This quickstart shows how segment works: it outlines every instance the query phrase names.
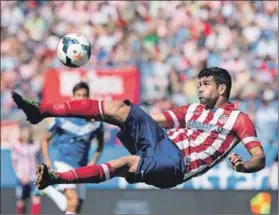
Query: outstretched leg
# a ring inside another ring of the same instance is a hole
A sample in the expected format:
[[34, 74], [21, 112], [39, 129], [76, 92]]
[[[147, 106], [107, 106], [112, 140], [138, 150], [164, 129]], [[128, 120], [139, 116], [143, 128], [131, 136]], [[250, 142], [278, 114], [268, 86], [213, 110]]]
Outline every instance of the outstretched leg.
[[23, 110], [27, 117], [27, 120], [34, 124], [38, 123], [45, 118], [50, 117], [78, 117], [88, 119], [93, 119], [97, 121], [103, 121], [114, 125], [121, 126], [125, 121], [128, 115], [130, 110], [130, 106], [121, 101], [102, 101], [89, 99], [81, 100], [68, 101], [64, 103], [60, 104], [40, 104], [38, 101], [30, 99], [23, 99], [17, 92], [12, 92], [12, 97], [18, 108]]
[[83, 167], [61, 173], [62, 172], [50, 172], [45, 164], [41, 164], [37, 169], [37, 173], [36, 186], [41, 190], [45, 188], [50, 185], [57, 184], [68, 184], [91, 183], [99, 183], [110, 179], [116, 177], [126, 177], [128, 174], [135, 173], [138, 164], [141, 157], [135, 155], [131, 155], [114, 160], [112, 160], [104, 164], [100, 165], [95, 165]]

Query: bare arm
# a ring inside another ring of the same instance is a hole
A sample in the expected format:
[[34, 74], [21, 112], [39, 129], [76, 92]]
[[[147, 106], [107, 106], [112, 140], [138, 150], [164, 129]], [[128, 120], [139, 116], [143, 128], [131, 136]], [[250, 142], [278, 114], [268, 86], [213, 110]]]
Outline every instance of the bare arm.
[[104, 132], [100, 132], [96, 137], [97, 138], [98, 146], [96, 151], [92, 159], [88, 164], [89, 165], [93, 165], [97, 164], [98, 161], [103, 150], [104, 146]]
[[244, 167], [244, 171], [248, 173], [251, 172], [256, 172], [264, 168], [265, 166], [265, 155], [263, 150], [262, 147], [254, 147], [249, 150], [249, 152], [252, 157], [248, 161], [244, 162], [243, 167]]
[[50, 168], [51, 166], [51, 161], [49, 157], [48, 150], [48, 142], [52, 137], [52, 133], [50, 132], [46, 132], [42, 138], [41, 141], [41, 149], [44, 161], [46, 165]]
[[249, 151], [249, 152], [252, 157], [248, 160], [244, 162], [240, 156], [234, 153], [229, 156], [229, 159], [231, 163], [233, 170], [234, 168], [237, 172], [250, 173], [251, 173], [259, 171], [265, 167], [265, 155], [263, 150], [262, 147], [258, 146], [257, 147], [251, 148]]
[[243, 143], [246, 149], [250, 153], [251, 157], [249, 160], [244, 162], [240, 156], [234, 153], [229, 156], [229, 159], [233, 168], [234, 169], [239, 172], [247, 173], [251, 173], [256, 172], [264, 168], [265, 166], [265, 155], [263, 150], [262, 145], [258, 139], [257, 138], [257, 134], [256, 130], [252, 121], [248, 115], [243, 113], [240, 113], [236, 122], [236, 129], [237, 127], [236, 133], [239, 138]]

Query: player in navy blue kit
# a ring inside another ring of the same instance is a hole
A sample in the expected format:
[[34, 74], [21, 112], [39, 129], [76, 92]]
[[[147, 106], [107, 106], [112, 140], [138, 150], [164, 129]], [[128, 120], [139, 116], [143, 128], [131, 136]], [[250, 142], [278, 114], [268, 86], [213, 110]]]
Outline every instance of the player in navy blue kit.
[[[43, 138], [41, 142], [43, 158], [45, 163], [49, 168], [53, 168], [57, 171], [67, 171], [84, 166], [97, 164], [97, 162], [103, 149], [104, 138], [103, 123], [101, 122], [93, 122], [88, 120], [77, 118], [54, 118], [54, 119]], [[49, 187], [45, 189], [46, 194], [48, 194], [50, 198], [52, 198], [59, 208], [69, 214], [80, 213], [81, 205], [85, 197], [86, 190], [84, 184], [62, 184], [57, 186], [57, 191], [53, 188]], [[80, 100], [89, 98], [89, 88], [87, 84], [83, 82], [79, 82], [73, 89], [73, 100]], [[88, 155], [92, 139], [96, 137], [99, 144], [97, 150], [92, 160], [88, 163]], [[50, 142], [57, 145], [57, 154], [52, 167], [52, 163], [49, 157], [48, 150], [48, 145]], [[67, 201], [65, 201], [65, 197], [61, 198], [62, 194], [58, 191], [63, 191], [66, 197]]]

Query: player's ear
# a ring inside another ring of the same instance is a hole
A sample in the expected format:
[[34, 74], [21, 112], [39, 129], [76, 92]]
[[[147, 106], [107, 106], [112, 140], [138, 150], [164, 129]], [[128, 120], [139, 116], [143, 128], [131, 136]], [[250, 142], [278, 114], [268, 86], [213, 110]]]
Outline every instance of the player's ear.
[[227, 87], [225, 84], [220, 84], [218, 88], [219, 88], [219, 94], [221, 95], [225, 95]]

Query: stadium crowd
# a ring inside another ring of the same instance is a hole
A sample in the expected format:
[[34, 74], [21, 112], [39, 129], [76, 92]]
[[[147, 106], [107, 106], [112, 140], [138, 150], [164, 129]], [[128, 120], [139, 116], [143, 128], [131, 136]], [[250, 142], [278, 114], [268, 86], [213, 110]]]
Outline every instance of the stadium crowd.
[[56, 56], [56, 46], [60, 38], [68, 33], [79, 32], [85, 35], [93, 45], [91, 61], [85, 66], [89, 68], [104, 67], [115, 67], [125, 65], [134, 65], [138, 67], [141, 75], [141, 104], [150, 112], [160, 111], [176, 105], [183, 105], [187, 103], [197, 101], [194, 77], [202, 67], [220, 66], [226, 68], [233, 76], [232, 100], [238, 103], [241, 110], [248, 112], [255, 122], [263, 144], [268, 144], [278, 142], [277, 126], [278, 121], [277, 82], [277, 70], [278, 24], [277, 19], [278, 9], [276, 1], [155, 1], [41, 1], [5, 1], [1, 3], [1, 119], [16, 119], [19, 115], [17, 110], [10, 97], [10, 92], [14, 89], [28, 97], [41, 98], [44, 72], [48, 67], [62, 67]]

